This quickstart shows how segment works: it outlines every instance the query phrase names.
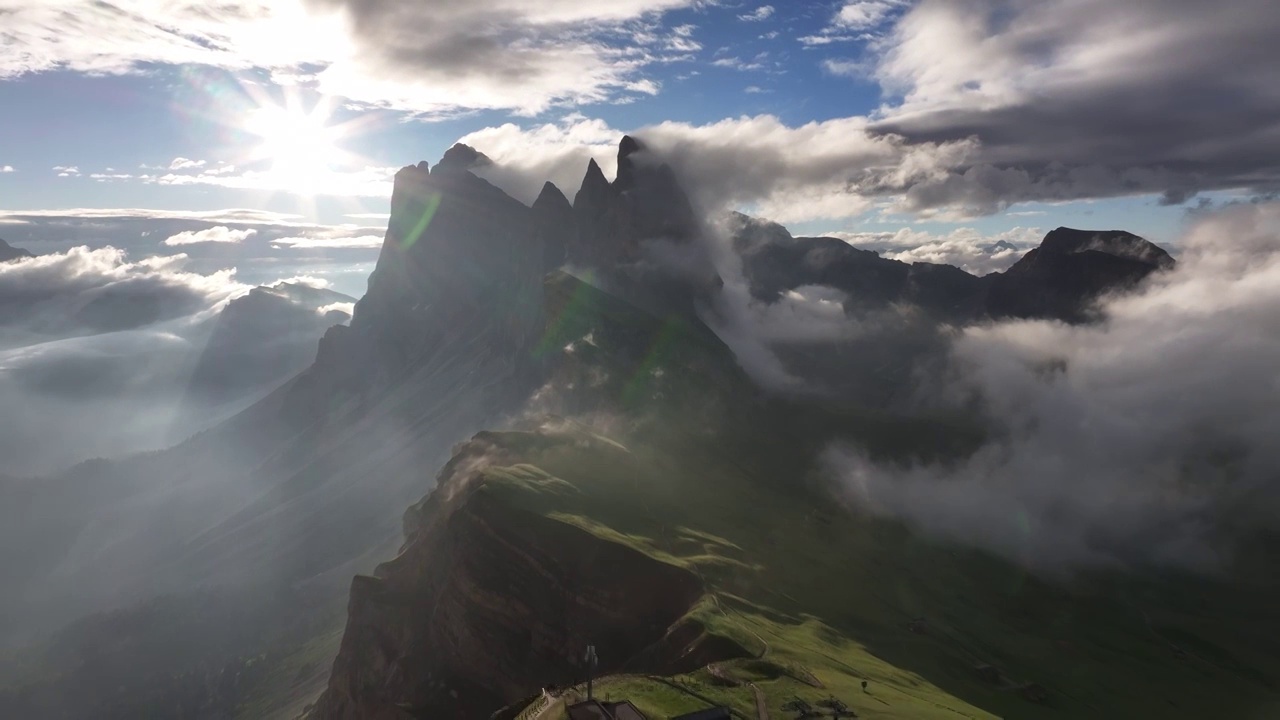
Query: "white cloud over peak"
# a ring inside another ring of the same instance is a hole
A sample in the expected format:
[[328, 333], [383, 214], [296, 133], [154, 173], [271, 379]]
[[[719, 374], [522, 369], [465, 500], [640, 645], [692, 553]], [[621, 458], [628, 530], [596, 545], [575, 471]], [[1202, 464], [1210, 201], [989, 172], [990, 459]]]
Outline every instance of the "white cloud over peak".
[[207, 229], [196, 231], [185, 231], [171, 236], [163, 241], [162, 245], [175, 246], [203, 243], [239, 243], [256, 234], [258, 230], [252, 229], [231, 229], [225, 226], [216, 226]]
[[[637, 130], [634, 134], [674, 168], [697, 203], [711, 212], [729, 208], [749, 208], [753, 214], [781, 222], [850, 218], [871, 209], [874, 197], [902, 192], [913, 183], [942, 174], [969, 151], [968, 141], [907, 147], [893, 137], [870, 135], [866, 118], [844, 118], [790, 127], [771, 114], [725, 120], [704, 125], [667, 122]], [[616, 172], [616, 146], [623, 133], [598, 119], [574, 117], [558, 124], [547, 124], [525, 129], [513, 124], [473, 132], [461, 139], [496, 161], [480, 173], [524, 202], [532, 202], [546, 179], [550, 179], [572, 199], [580, 183], [588, 159], [595, 158], [608, 177]]]

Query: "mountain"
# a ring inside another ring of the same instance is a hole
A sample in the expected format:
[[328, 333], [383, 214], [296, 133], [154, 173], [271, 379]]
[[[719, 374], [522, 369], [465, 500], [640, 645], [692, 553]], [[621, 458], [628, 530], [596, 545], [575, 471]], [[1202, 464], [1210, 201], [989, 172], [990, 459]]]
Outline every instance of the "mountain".
[[1006, 271], [993, 276], [987, 295], [987, 312], [996, 317], [1052, 317], [1073, 322], [1085, 321], [1095, 316], [1090, 307], [1091, 301], [1107, 293], [1130, 289], [1153, 272], [1171, 269], [1176, 263], [1166, 251], [1135, 235], [1122, 231], [1093, 232], [1060, 227], [1047, 234], [1040, 246], [1032, 250]]
[[34, 256], [31, 253], [23, 249], [11, 246], [2, 239], [0, 239], [0, 262], [5, 262]]
[[314, 358], [316, 342], [331, 325], [348, 322], [355, 299], [340, 293], [295, 282], [253, 288], [246, 294], [231, 300], [219, 314], [207, 341], [191, 373], [183, 403], [188, 412], [219, 414], [228, 406], [242, 409], [245, 399], [255, 399], [307, 367]]
[[731, 221], [736, 244], [744, 259], [744, 271], [753, 296], [761, 302], [774, 302], [784, 292], [808, 285], [830, 286], [847, 294], [846, 310], [854, 314], [899, 303], [914, 306], [939, 319], [954, 322], [973, 322], [983, 318], [1043, 318], [1082, 323], [1094, 317], [1091, 305], [1105, 293], [1130, 289], [1153, 272], [1172, 269], [1176, 263], [1166, 251], [1138, 236], [1122, 231], [1087, 231], [1061, 227], [1047, 234], [1039, 247], [1030, 251], [1006, 272], [977, 277], [950, 266], [892, 260], [831, 237], [793, 237], [784, 228], [739, 214]]
[[[707, 697], [749, 714], [760, 704], [778, 718], [795, 695], [813, 704], [834, 694], [864, 715], [896, 717], [1243, 715], [1275, 699], [1274, 594], [1191, 578], [1103, 573], [1078, 588], [1049, 584], [995, 557], [921, 538], [901, 523], [847, 512], [821, 481], [821, 450], [839, 440], [887, 463], [946, 462], [971, 455], [990, 431], [972, 414], [911, 411], [838, 398], [778, 397], [759, 388], [695, 309], [721, 285], [701, 252], [702, 224], [672, 172], [633, 138], [623, 138], [613, 182], [592, 162], [572, 203], [551, 183], [528, 207], [476, 175], [489, 160], [457, 145], [434, 168], [424, 162], [397, 172], [382, 254], [350, 321], [326, 330], [311, 365], [235, 416], [169, 450], [117, 461], [97, 461], [40, 481], [0, 480], [0, 616], [24, 621], [0, 629], [4, 645], [33, 647], [0, 663], [0, 715], [19, 717], [294, 717], [304, 710], [317, 719], [516, 716], [550, 684], [564, 689], [583, 680], [582, 652], [597, 646], [604, 690], [662, 718], [699, 708]], [[943, 266], [905, 266], [829, 238], [794, 238], [770, 224], [738, 242], [752, 292], [763, 302], [809, 284], [843, 289], [850, 315], [908, 302], [949, 321], [988, 316], [989, 281]], [[1141, 254], [1141, 244], [1107, 241], [1065, 254]], [[240, 307], [280, 303], [261, 294]]]

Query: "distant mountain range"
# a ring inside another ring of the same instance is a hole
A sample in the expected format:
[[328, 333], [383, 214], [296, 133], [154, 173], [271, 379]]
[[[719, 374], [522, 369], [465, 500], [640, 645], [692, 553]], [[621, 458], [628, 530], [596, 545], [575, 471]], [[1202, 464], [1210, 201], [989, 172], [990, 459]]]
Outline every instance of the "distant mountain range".
[[1127, 290], [1156, 270], [1171, 269], [1176, 262], [1164, 249], [1125, 231], [1087, 231], [1061, 227], [1048, 233], [1039, 247], [1031, 251], [1006, 271], [978, 277], [950, 265], [899, 262], [831, 237], [792, 237], [785, 227], [740, 215], [733, 218], [736, 228], [735, 245], [744, 258], [744, 267], [754, 296], [765, 303], [775, 301], [783, 292], [810, 285], [828, 286], [845, 292], [849, 312], [858, 312], [898, 303], [915, 306], [942, 320], [966, 324], [986, 318], [1047, 318], [1081, 323], [1097, 316], [1090, 304], [1106, 293]]

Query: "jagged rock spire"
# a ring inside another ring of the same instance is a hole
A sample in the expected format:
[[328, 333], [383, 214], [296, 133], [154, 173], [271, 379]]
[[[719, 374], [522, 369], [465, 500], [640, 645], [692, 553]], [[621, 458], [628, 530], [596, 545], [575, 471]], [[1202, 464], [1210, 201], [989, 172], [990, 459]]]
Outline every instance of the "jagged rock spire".
[[565, 195], [552, 182], [547, 181], [531, 208], [536, 236], [535, 240], [543, 246], [543, 271], [550, 271], [562, 266], [566, 259], [567, 248], [574, 231], [574, 220], [573, 209]]

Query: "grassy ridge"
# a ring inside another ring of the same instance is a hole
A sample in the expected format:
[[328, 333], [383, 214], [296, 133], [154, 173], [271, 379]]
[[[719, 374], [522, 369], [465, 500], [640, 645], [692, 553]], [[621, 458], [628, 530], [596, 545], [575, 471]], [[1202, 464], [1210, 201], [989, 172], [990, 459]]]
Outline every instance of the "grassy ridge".
[[[728, 635], [762, 656], [675, 679], [696, 693], [755, 717], [754, 683], [773, 717], [789, 717], [783, 706], [797, 696], [812, 703], [833, 695], [865, 717], [1267, 717], [1280, 712], [1276, 689], [1275, 622], [1266, 601], [1203, 581], [1100, 578], [1066, 589], [1045, 583], [1008, 564], [979, 553], [919, 539], [892, 522], [857, 516], [833, 506], [820, 489], [806, 490], [805, 478], [760, 473], [750, 454], [728, 454], [670, 422], [661, 433], [649, 428], [641, 441], [608, 440], [581, 429], [556, 429], [553, 442], [515, 433], [488, 437], [522, 449], [524, 463], [488, 471], [485, 490], [511, 505], [564, 522], [700, 573], [711, 593], [694, 612], [712, 632]], [[601, 692], [628, 698], [657, 718], [704, 706], [691, 693], [654, 680], [628, 676], [609, 680]], [[1042, 687], [1048, 699], [1042, 704], [1024, 697], [1027, 683]], [[1000, 670], [999, 681], [984, 680], [975, 669], [987, 664]], [[757, 453], [789, 451], [757, 446]]]

